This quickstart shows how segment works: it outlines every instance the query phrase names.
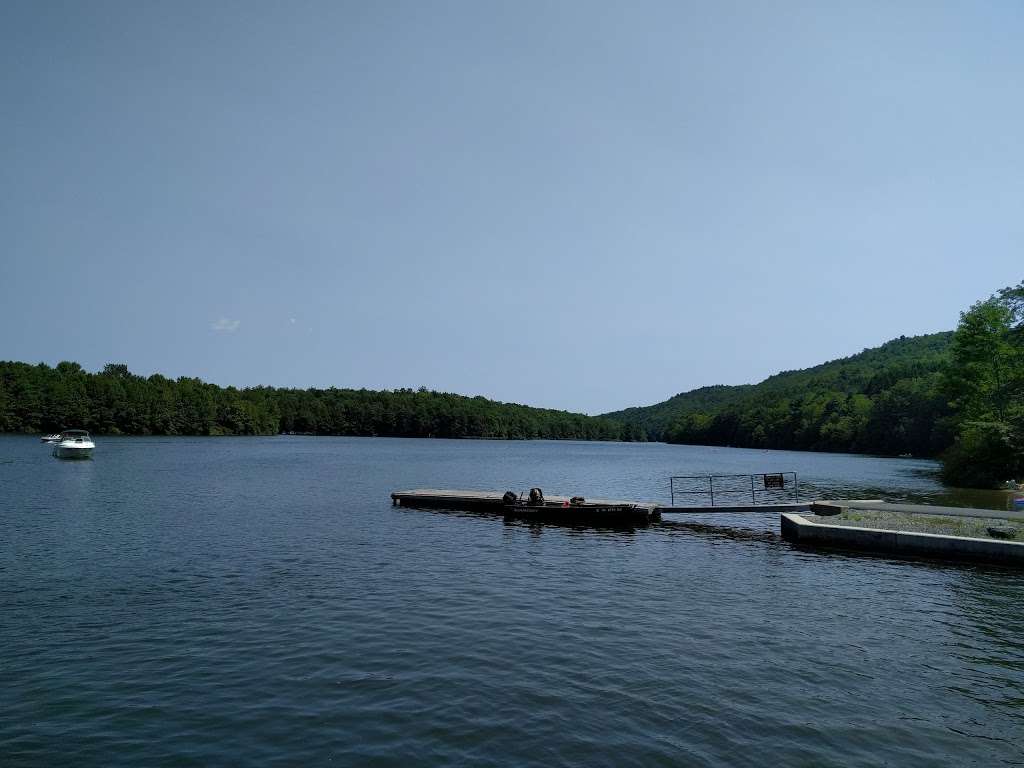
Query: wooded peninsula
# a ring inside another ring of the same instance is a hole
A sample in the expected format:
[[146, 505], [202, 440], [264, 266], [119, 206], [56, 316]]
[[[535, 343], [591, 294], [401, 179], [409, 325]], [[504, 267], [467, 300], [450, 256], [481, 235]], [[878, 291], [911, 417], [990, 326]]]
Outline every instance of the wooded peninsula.
[[112, 363], [92, 374], [73, 361], [55, 365], [0, 361], [0, 432], [39, 433], [77, 426], [101, 434], [154, 435], [262, 435], [284, 433], [335, 435], [518, 439], [645, 440], [707, 445], [941, 457], [947, 483], [988, 488], [1011, 478], [1024, 479], [1024, 283], [1000, 291], [963, 312], [956, 331], [895, 339], [879, 347], [804, 370], [783, 372], [754, 385], [704, 387], [677, 395], [662, 403], [594, 416], [425, 390], [303, 389], [221, 387], [195, 378], [134, 375], [125, 364]]

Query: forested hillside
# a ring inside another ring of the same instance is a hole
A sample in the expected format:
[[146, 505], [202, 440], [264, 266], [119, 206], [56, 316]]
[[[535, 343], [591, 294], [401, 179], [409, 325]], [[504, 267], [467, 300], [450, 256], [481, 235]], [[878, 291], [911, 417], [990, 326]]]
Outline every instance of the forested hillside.
[[901, 337], [876, 348], [811, 368], [777, 374], [756, 385], [706, 387], [680, 394], [659, 404], [606, 414], [607, 418], [642, 429], [649, 439], [680, 443], [887, 454], [937, 455], [952, 443], [954, 426], [943, 385], [953, 333], [949, 332], [915, 337]]
[[707, 387], [677, 395], [663, 403], [611, 413], [604, 416], [645, 433], [649, 439], [680, 443], [942, 457], [944, 480], [950, 484], [975, 487], [1016, 487], [1024, 478], [1024, 282], [1000, 290], [962, 312], [956, 332], [897, 339], [853, 356], [803, 370], [780, 373], [756, 385]]
[[160, 375], [144, 377], [131, 374], [125, 364], [110, 364], [100, 373], [89, 373], [76, 363], [64, 361], [55, 367], [0, 361], [0, 431], [38, 433], [70, 428], [84, 428], [97, 433], [144, 435], [244, 435], [295, 432], [316, 434], [430, 437], [535, 438], [609, 440], [643, 438], [642, 431], [614, 421], [570, 413], [432, 391], [404, 389], [389, 391], [326, 389], [225, 388], [193, 378], [170, 379]]
[[989, 487], [1024, 477], [1024, 283], [1002, 290], [964, 311], [956, 332], [899, 338], [862, 353], [806, 369], [779, 373], [755, 385], [706, 387], [680, 394], [658, 405], [628, 409], [596, 417], [424, 390], [279, 389], [222, 387], [193, 378], [133, 375], [124, 364], [110, 364], [97, 374], [69, 361], [55, 366], [0, 361], [0, 431], [36, 433], [76, 427], [107, 434], [201, 435], [303, 433], [310, 434], [519, 439], [662, 440], [675, 443], [943, 457], [945, 479], [952, 484]]

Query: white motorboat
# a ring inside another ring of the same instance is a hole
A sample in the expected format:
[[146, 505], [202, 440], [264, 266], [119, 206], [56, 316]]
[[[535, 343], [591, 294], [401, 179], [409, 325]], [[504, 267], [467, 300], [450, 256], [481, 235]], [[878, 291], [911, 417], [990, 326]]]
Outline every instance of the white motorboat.
[[53, 443], [58, 442], [60, 438], [60, 433], [45, 435], [40, 438], [41, 442], [48, 443]]
[[90, 458], [95, 446], [88, 432], [83, 430], [64, 430], [60, 435], [58, 440], [53, 444], [52, 455], [57, 458], [68, 459]]

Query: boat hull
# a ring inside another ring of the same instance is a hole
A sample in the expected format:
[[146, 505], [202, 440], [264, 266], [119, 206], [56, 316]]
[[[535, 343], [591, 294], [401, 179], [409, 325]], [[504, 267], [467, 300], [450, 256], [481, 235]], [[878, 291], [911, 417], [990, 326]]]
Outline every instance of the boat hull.
[[90, 445], [86, 446], [78, 445], [66, 445], [58, 444], [53, 447], [52, 455], [57, 458], [64, 459], [87, 459], [91, 458], [94, 446]]
[[642, 527], [650, 524], [657, 519], [650, 509], [633, 505], [611, 505], [587, 504], [583, 505], [507, 505], [504, 509], [504, 517], [509, 520], [520, 520], [539, 523], [574, 524], [621, 527]]

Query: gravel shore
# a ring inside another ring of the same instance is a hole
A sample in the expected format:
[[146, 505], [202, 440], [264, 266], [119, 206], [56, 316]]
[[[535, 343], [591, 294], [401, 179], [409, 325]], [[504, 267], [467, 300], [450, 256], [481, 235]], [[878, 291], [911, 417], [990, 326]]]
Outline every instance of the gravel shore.
[[988, 532], [988, 527], [1015, 527], [1018, 531], [1012, 540], [1024, 542], [1024, 525], [995, 517], [990, 518], [957, 517], [910, 514], [896, 512], [858, 509], [848, 509], [839, 515], [825, 516], [810, 514], [803, 515], [808, 521], [827, 525], [840, 525], [869, 528], [981, 538], [994, 538]]

